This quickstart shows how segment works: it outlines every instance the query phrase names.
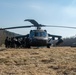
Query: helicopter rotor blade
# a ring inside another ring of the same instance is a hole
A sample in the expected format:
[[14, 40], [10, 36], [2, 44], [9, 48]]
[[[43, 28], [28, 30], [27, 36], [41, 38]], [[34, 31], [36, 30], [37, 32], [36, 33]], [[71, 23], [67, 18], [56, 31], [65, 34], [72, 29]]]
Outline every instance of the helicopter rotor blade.
[[56, 25], [58, 26], [54, 25], [47, 25], [40, 24], [36, 25], [32, 25], [26, 26], [22, 26], [10, 27], [4, 28], [0, 28], [0, 30], [11, 29], [15, 29], [24, 28], [37, 27], [50, 27], [63, 28], [67, 28], [72, 29], [76, 29], [76, 27], [64, 26], [60, 26]]
[[10, 29], [14, 29], [23, 28], [29, 28], [34, 26], [32, 25], [28, 26], [21, 26], [13, 27], [1, 28], [0, 30]]
[[76, 29], [76, 27], [65, 26], [61, 26], [51, 25], [44, 25], [41, 27], [54, 27], [61, 28], [65, 28]]
[[52, 27], [63, 28], [67, 28], [76, 29], [76, 27], [65, 26], [61, 26], [51, 25], [47, 25], [39, 24], [36, 20], [32, 19], [27, 19], [23, 21], [28, 21], [32, 23], [35, 27]]
[[38, 25], [39, 27], [39, 24], [36, 20], [32, 19], [26, 19], [23, 21], [28, 21], [32, 23], [33, 25], [37, 27]]

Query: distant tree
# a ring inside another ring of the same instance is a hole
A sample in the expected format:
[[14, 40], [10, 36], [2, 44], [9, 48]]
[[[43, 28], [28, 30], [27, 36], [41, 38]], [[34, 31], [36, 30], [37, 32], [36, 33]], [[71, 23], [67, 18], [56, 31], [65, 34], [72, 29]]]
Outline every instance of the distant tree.
[[0, 30], [0, 45], [4, 44], [5, 38], [8, 37], [6, 36], [11, 37], [17, 36], [20, 35], [12, 32], [10, 32], [6, 30]]
[[76, 43], [76, 37], [68, 37], [70, 38], [65, 38], [64, 37], [63, 42], [60, 46], [70, 46], [74, 43]]

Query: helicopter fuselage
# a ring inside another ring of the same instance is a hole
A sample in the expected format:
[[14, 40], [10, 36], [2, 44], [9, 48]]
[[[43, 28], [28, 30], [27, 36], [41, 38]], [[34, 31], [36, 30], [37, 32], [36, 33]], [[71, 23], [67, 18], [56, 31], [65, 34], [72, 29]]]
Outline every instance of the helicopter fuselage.
[[[32, 46], [35, 46], [37, 47], [40, 46], [38, 47], [43, 46], [47, 46], [49, 49], [52, 44], [52, 46], [57, 45], [63, 42], [63, 39], [62, 41], [61, 36], [54, 35], [48, 34], [46, 30], [39, 29], [35, 30], [31, 30], [29, 34], [22, 36], [15, 37], [21, 39], [22, 38], [24, 43], [20, 44], [22, 45], [29, 48]], [[58, 38], [56, 41], [55, 38]]]
[[35, 37], [31, 39], [30, 40], [30, 45], [33, 46], [46, 46], [48, 43], [48, 38], [46, 37], [47, 38], [42, 37], [44, 38], [39, 37]]
[[29, 41], [30, 46], [46, 46], [48, 43], [48, 35], [46, 30], [31, 30], [29, 36], [30, 43]]

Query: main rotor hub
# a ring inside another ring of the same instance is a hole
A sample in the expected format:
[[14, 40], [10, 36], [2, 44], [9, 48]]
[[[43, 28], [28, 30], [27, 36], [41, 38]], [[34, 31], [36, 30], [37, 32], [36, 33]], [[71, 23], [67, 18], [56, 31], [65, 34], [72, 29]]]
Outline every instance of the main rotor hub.
[[41, 28], [42, 27], [37, 27], [37, 30], [40, 30]]

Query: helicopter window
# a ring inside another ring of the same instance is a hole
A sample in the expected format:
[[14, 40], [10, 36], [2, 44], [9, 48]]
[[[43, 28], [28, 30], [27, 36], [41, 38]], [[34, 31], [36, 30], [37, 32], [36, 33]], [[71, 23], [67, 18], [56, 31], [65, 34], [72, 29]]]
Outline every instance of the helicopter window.
[[46, 37], [47, 35], [47, 33], [45, 32], [35, 32], [35, 36]]
[[30, 37], [34, 37], [34, 32], [30, 32]]
[[40, 33], [39, 32], [35, 32], [35, 36], [40, 36]]
[[46, 37], [47, 36], [47, 32], [31, 32], [30, 35], [30, 37], [35, 37], [33, 36], [38, 37]]
[[44, 37], [46, 37], [47, 33], [45, 32], [41, 32], [40, 35]]

